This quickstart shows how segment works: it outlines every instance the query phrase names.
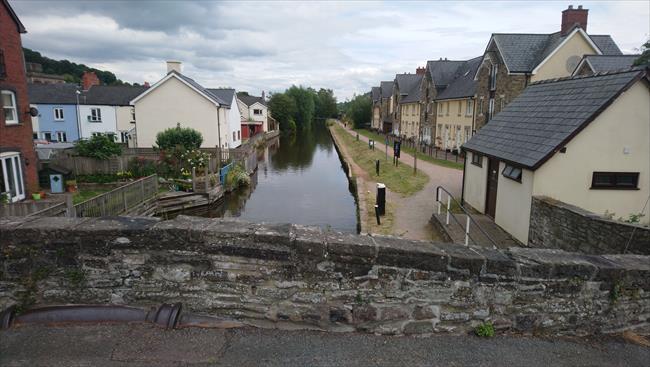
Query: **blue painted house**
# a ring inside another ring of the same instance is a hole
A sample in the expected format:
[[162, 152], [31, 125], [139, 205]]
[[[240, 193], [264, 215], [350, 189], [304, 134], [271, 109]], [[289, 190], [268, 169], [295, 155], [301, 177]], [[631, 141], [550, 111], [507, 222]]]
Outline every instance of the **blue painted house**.
[[44, 140], [55, 142], [73, 142], [79, 139], [79, 125], [77, 115], [77, 85], [65, 83], [66, 84], [28, 84], [28, 90], [31, 106], [38, 108], [38, 116], [32, 119], [33, 131], [35, 139]]

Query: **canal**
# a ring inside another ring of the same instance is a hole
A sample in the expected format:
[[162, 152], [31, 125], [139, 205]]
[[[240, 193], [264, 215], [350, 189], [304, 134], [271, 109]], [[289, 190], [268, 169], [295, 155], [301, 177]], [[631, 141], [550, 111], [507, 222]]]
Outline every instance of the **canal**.
[[346, 232], [357, 232], [356, 203], [329, 132], [322, 122], [315, 122], [311, 130], [299, 132], [293, 135], [284, 135], [269, 141], [265, 148], [258, 150], [258, 169], [252, 177], [250, 186], [228, 194], [222, 204], [204, 209], [192, 214], [210, 217], [235, 217], [254, 222], [290, 223], [319, 226], [323, 228]]

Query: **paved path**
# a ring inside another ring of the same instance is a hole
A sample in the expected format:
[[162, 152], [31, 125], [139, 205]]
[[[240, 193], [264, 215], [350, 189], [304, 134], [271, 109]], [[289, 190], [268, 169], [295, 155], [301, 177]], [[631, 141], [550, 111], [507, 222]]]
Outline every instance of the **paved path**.
[[[428, 240], [439, 240], [429, 222], [435, 207], [435, 189], [438, 185], [442, 185], [456, 197], [460, 197], [462, 182], [462, 171], [437, 165], [418, 159], [417, 164], [418, 169], [428, 175], [430, 179], [427, 185], [420, 191], [409, 197], [395, 200], [395, 219], [394, 230], [396, 234], [409, 239]], [[402, 151], [400, 160], [400, 164], [406, 164], [412, 167], [414, 162], [413, 156]], [[385, 151], [385, 145], [380, 142], [376, 142], [376, 150]], [[359, 139], [368, 143], [368, 138], [359, 133]], [[341, 125], [351, 135], [356, 136], [357, 133]], [[388, 153], [391, 158], [393, 151], [392, 147], [388, 147]]]
[[0, 332], [0, 365], [4, 367], [21, 366], [121, 366], [305, 366], [518, 366], [535, 367], [562, 366], [627, 367], [646, 366], [650, 358], [650, 348], [610, 338], [594, 340], [574, 339], [545, 339], [516, 336], [500, 336], [484, 339], [473, 336], [392, 337], [349, 333], [329, 333], [305, 331], [286, 331], [248, 328], [232, 329], [202, 329], [194, 328], [168, 331], [146, 324], [107, 325], [55, 327], [27, 326]]

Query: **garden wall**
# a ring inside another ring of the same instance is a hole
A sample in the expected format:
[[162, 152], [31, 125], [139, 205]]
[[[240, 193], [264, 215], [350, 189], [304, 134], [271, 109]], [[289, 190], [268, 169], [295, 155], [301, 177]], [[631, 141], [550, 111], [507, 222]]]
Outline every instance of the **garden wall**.
[[106, 303], [151, 306], [166, 302], [180, 302], [192, 312], [235, 318], [254, 325], [274, 327], [285, 326], [335, 331], [355, 331], [388, 334], [425, 334], [439, 332], [466, 333], [485, 321], [491, 322], [500, 330], [557, 334], [591, 334], [633, 329], [642, 334], [650, 333], [650, 257], [635, 255], [584, 255], [557, 250], [514, 248], [502, 251], [448, 244], [412, 241], [389, 237], [348, 235], [303, 226], [255, 224], [237, 221], [180, 216], [169, 222], [153, 218], [116, 217], [99, 219], [73, 218], [1, 218], [0, 307], [4, 308], [16, 303], [21, 307], [74, 303], [102, 304]]

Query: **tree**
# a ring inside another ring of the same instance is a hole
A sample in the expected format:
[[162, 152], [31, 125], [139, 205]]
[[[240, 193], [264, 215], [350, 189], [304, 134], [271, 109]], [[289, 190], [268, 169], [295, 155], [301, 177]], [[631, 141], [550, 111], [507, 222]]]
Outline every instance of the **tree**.
[[347, 109], [346, 116], [350, 118], [353, 122], [355, 128], [361, 128], [369, 124], [371, 120], [372, 114], [372, 103], [371, 98], [367, 95], [358, 95], [353, 98], [348, 104]]
[[644, 43], [641, 47], [641, 53], [640, 57], [635, 60], [633, 64], [633, 65], [637, 66], [646, 65], [650, 65], [650, 39]]
[[89, 157], [102, 160], [106, 160], [113, 156], [117, 156], [121, 154], [121, 146], [114, 141], [114, 136], [110, 135], [97, 135], [87, 140], [79, 140], [75, 145], [75, 149], [80, 156]]
[[199, 149], [203, 141], [203, 138], [200, 132], [191, 128], [181, 128], [180, 124], [174, 128], [170, 128], [158, 133], [156, 136], [156, 146], [163, 150], [173, 150], [180, 147], [184, 150]]
[[315, 107], [314, 98], [315, 94], [313, 90], [306, 89], [302, 86], [298, 87], [294, 85], [284, 93], [289, 97], [295, 100], [296, 110], [294, 117], [295, 122], [298, 128], [309, 128], [315, 115]]
[[325, 89], [321, 88], [316, 94], [315, 103], [315, 113], [317, 117], [324, 118], [329, 118], [337, 116], [337, 102], [332, 90], [330, 89]]
[[293, 118], [297, 110], [295, 100], [284, 93], [273, 93], [269, 101], [269, 108], [272, 116], [280, 125], [280, 129], [283, 131], [290, 131], [295, 130], [296, 126], [295, 122]]

